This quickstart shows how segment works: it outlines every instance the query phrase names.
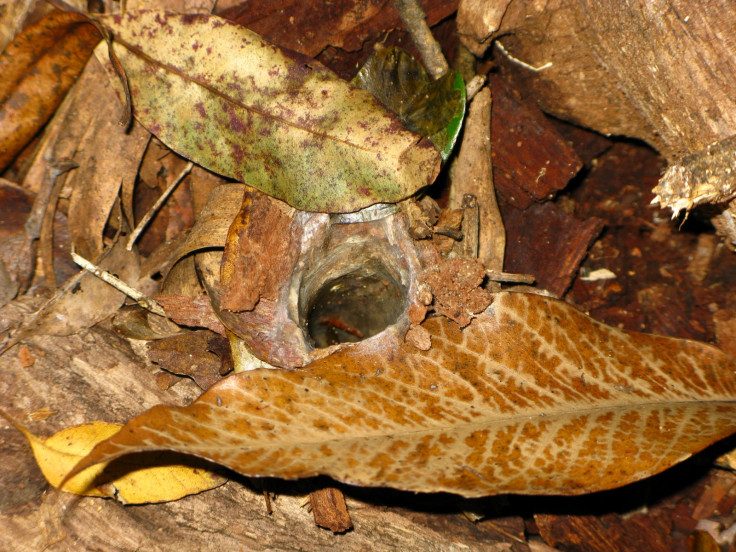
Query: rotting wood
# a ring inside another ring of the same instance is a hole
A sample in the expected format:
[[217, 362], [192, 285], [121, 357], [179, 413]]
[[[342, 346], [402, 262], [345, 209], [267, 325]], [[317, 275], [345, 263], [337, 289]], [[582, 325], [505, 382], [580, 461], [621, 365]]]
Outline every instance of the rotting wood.
[[476, 197], [478, 204], [479, 227], [477, 231], [478, 249], [478, 257], [489, 270], [502, 271], [505, 247], [506, 234], [496, 198], [496, 192], [493, 179], [491, 140], [491, 109], [492, 101], [490, 89], [486, 87], [472, 100], [467, 118], [464, 138], [454, 166], [454, 172], [450, 195], [450, 205], [455, 208], [461, 208], [464, 194], [472, 194]]

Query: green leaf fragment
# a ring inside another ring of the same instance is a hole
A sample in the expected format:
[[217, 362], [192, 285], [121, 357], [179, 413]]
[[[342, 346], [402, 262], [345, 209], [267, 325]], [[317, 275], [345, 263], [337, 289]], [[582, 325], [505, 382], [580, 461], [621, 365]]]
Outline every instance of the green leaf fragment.
[[408, 129], [418, 134], [428, 137], [439, 151], [444, 161], [449, 157], [461, 128], [465, 112], [466, 99], [464, 80], [459, 72], [450, 71], [435, 81], [431, 81], [421, 64], [402, 49], [392, 47], [383, 49], [375, 53], [365, 64], [354, 78], [352, 83], [372, 93], [386, 108], [395, 113]]

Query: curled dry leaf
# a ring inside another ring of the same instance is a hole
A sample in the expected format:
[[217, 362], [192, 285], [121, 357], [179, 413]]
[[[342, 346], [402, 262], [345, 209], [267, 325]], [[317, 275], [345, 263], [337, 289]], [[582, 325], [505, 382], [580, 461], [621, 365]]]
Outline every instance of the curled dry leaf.
[[165, 370], [177, 375], [191, 377], [199, 387], [205, 390], [221, 379], [220, 375], [222, 363], [219, 357], [215, 353], [208, 351], [208, 342], [215, 334], [206, 330], [198, 330], [153, 341], [148, 344], [148, 356], [150, 360], [158, 364]]
[[171, 501], [222, 485], [226, 479], [199, 466], [176, 464], [183, 459], [168, 454], [164, 455], [148, 454], [119, 462], [98, 464], [70, 478], [65, 479], [71, 468], [99, 442], [117, 433], [122, 426], [114, 423], [94, 422], [63, 429], [47, 439], [39, 438], [0, 410], [0, 415], [8, 420], [28, 439], [39, 467], [47, 480], [53, 487], [79, 495], [115, 498], [125, 504], [136, 504]]
[[431, 319], [423, 324], [432, 336], [432, 348], [426, 353], [406, 344], [391, 330], [346, 348], [299, 371], [257, 370], [225, 378], [188, 407], [158, 406], [130, 421], [122, 430], [97, 446], [72, 472], [134, 452], [165, 449], [189, 453], [218, 462], [247, 475], [295, 478], [323, 474], [354, 484], [384, 486], [422, 492], [447, 491], [471, 497], [499, 493], [578, 494], [620, 486], [664, 470], [736, 430], [736, 361], [711, 346], [694, 342], [627, 332], [599, 324], [565, 303], [529, 294], [499, 293], [491, 307], [462, 331], [444, 316]]
[[[115, 36], [114, 47], [129, 80], [136, 118], [173, 150], [205, 167], [251, 185], [302, 210], [332, 212], [353, 211], [380, 201], [395, 203], [434, 181], [440, 166], [440, 155], [430, 141], [410, 132], [370, 94], [345, 82], [318, 62], [294, 52], [281, 49], [251, 31], [213, 15], [179, 15], [162, 11], [142, 11], [98, 18]], [[96, 51], [101, 60], [107, 59], [106, 44]]]
[[8, 165], [54, 112], [81, 71], [99, 38], [99, 34], [84, 16], [75, 13], [55, 11], [27, 29], [10, 44], [0, 56], [0, 145], [0, 170]]

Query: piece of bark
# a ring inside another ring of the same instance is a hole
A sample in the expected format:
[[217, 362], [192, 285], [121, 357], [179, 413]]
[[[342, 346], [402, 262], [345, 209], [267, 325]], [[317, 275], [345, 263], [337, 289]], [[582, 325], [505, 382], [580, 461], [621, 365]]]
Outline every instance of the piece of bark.
[[211, 305], [208, 297], [204, 295], [197, 297], [191, 297], [179, 295], [158, 295], [154, 298], [164, 309], [169, 317], [178, 324], [186, 326], [207, 328], [221, 335], [225, 335], [226, 331], [224, 326], [217, 317]]
[[463, 141], [456, 161], [449, 201], [452, 208], [461, 208], [464, 194], [473, 194], [478, 202], [479, 216], [478, 257], [487, 269], [502, 271], [505, 247], [505, 231], [496, 198], [491, 161], [491, 107], [492, 101], [490, 89], [486, 87], [475, 96], [471, 103], [466, 121]]
[[499, 194], [509, 203], [522, 209], [534, 203], [549, 199], [565, 186], [583, 165], [578, 155], [533, 102], [523, 100], [498, 74], [490, 74], [489, 79], [493, 100], [491, 125], [493, 177], [493, 182]]
[[602, 516], [595, 516], [536, 514], [534, 518], [541, 535], [550, 546], [563, 548], [566, 552], [609, 552], [613, 550], [646, 550], [650, 552], [670, 552], [678, 548], [673, 545], [676, 541], [671, 535], [671, 526], [668, 518], [664, 516], [647, 516], [639, 513], [627, 519], [617, 514], [606, 514]]
[[[468, 47], [477, 52], [485, 50], [494, 38], [499, 37], [506, 52], [494, 52], [505, 73], [510, 74], [523, 89], [532, 93], [546, 112], [607, 134], [621, 134], [645, 140], [672, 160], [736, 133], [736, 65], [730, 50], [736, 36], [732, 22], [736, 16], [736, 5], [726, 0], [717, 2], [674, 0], [598, 3], [587, 1], [571, 4], [558, 0], [542, 3], [531, 3], [518, 0], [496, 0], [486, 3], [464, 2], [460, 12], [470, 21], [487, 21], [483, 31], [459, 23], [459, 33]], [[498, 13], [500, 7], [505, 8], [501, 18], [488, 16]]]
[[[255, 0], [224, 10], [219, 15], [245, 26], [275, 43], [312, 57], [316, 56], [329, 45], [349, 51], [360, 50], [366, 40], [385, 31], [402, 26], [399, 15], [390, 0], [374, 0], [364, 1], [352, 0], [305, 2], [294, 0], [274, 4], [271, 0]], [[427, 18], [427, 24], [434, 25], [457, 10], [457, 0], [426, 0], [422, 2]]]
[[504, 213], [509, 245], [506, 252], [505, 267], [506, 272], [529, 274], [534, 275], [538, 286], [560, 296], [565, 292], [572, 282], [589, 248], [604, 226], [604, 220], [594, 217], [581, 221], [567, 214], [553, 203], [547, 203], [522, 210], [509, 207]]
[[576, 153], [581, 160], [584, 166], [590, 168], [594, 160], [606, 152], [614, 144], [613, 140], [599, 133], [566, 122], [558, 119], [548, 118], [558, 132], [568, 143]]
[[334, 533], [343, 533], [353, 528], [353, 524], [347, 509], [344, 495], [339, 489], [332, 487], [328, 487], [310, 493], [309, 497], [315, 524], [321, 527], [328, 529]]
[[274, 300], [278, 297], [282, 284], [287, 281], [297, 255], [301, 229], [294, 219], [296, 211], [285, 204], [250, 187], [246, 187], [240, 211], [230, 227], [221, 263], [220, 280], [222, 286], [221, 307], [232, 312], [252, 311], [262, 298]]

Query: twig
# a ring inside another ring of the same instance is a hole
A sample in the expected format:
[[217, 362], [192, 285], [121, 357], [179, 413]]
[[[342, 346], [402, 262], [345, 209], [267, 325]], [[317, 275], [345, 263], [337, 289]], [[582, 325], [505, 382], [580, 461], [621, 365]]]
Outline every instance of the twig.
[[482, 88], [486, 81], [486, 75], [481, 75], [477, 74], [466, 84], [466, 101], [470, 102], [473, 98]]
[[450, 206], [454, 208], [464, 207], [463, 198], [468, 194], [474, 195], [477, 200], [479, 215], [479, 227], [474, 230], [477, 234], [477, 256], [486, 268], [502, 273], [505, 250], [505, 230], [496, 199], [496, 194], [493, 181], [490, 133], [491, 129], [491, 106], [492, 102], [490, 89], [486, 86], [476, 96], [470, 104], [463, 140], [454, 168], [450, 193]]
[[419, 0], [393, 0], [402, 21], [411, 35], [420, 53], [427, 70], [434, 79], [439, 78], [449, 70], [449, 66], [443, 54], [440, 46], [434, 38], [426, 21], [426, 16]]
[[28, 237], [32, 239], [36, 239], [40, 237], [44, 215], [52, 197], [55, 184], [60, 176], [66, 172], [78, 166], [76, 163], [70, 160], [61, 160], [50, 164], [40, 190], [36, 197], [30, 214], [24, 225], [24, 229]]
[[508, 52], [505, 48], [500, 41], [496, 40], [495, 43], [499, 49], [509, 60], [518, 65], [525, 68], [535, 72], [539, 72], [548, 68], [554, 64], [550, 61], [538, 67], [533, 66], [515, 57]]
[[139, 236], [164, 203], [173, 192], [181, 181], [189, 174], [194, 166], [192, 162], [189, 162], [176, 179], [172, 182], [142, 219], [132, 233], [127, 244], [126, 249], [131, 251], [135, 242]]
[[269, 491], [265, 489], [264, 488], [263, 493], [265, 500], [266, 507], [266, 511], [268, 515], [272, 515], [273, 511], [269, 492]]
[[493, 270], [486, 270], [489, 279], [496, 282], [526, 284], [532, 285], [535, 281], [534, 276], [529, 274], [520, 274], [501, 272]]
[[76, 264], [88, 271], [134, 300], [142, 307], [158, 315], [165, 317], [167, 316], [164, 310], [156, 301], [133, 288], [107, 271], [101, 269], [86, 259], [77, 254], [72, 247], [71, 256]]
[[462, 224], [463, 238], [462, 244], [463, 256], [467, 258], [477, 258], [479, 251], [479, 230], [480, 226], [479, 213], [479, 207], [477, 197], [471, 193], [467, 193], [463, 195], [462, 203], [462, 207], [464, 211]]

